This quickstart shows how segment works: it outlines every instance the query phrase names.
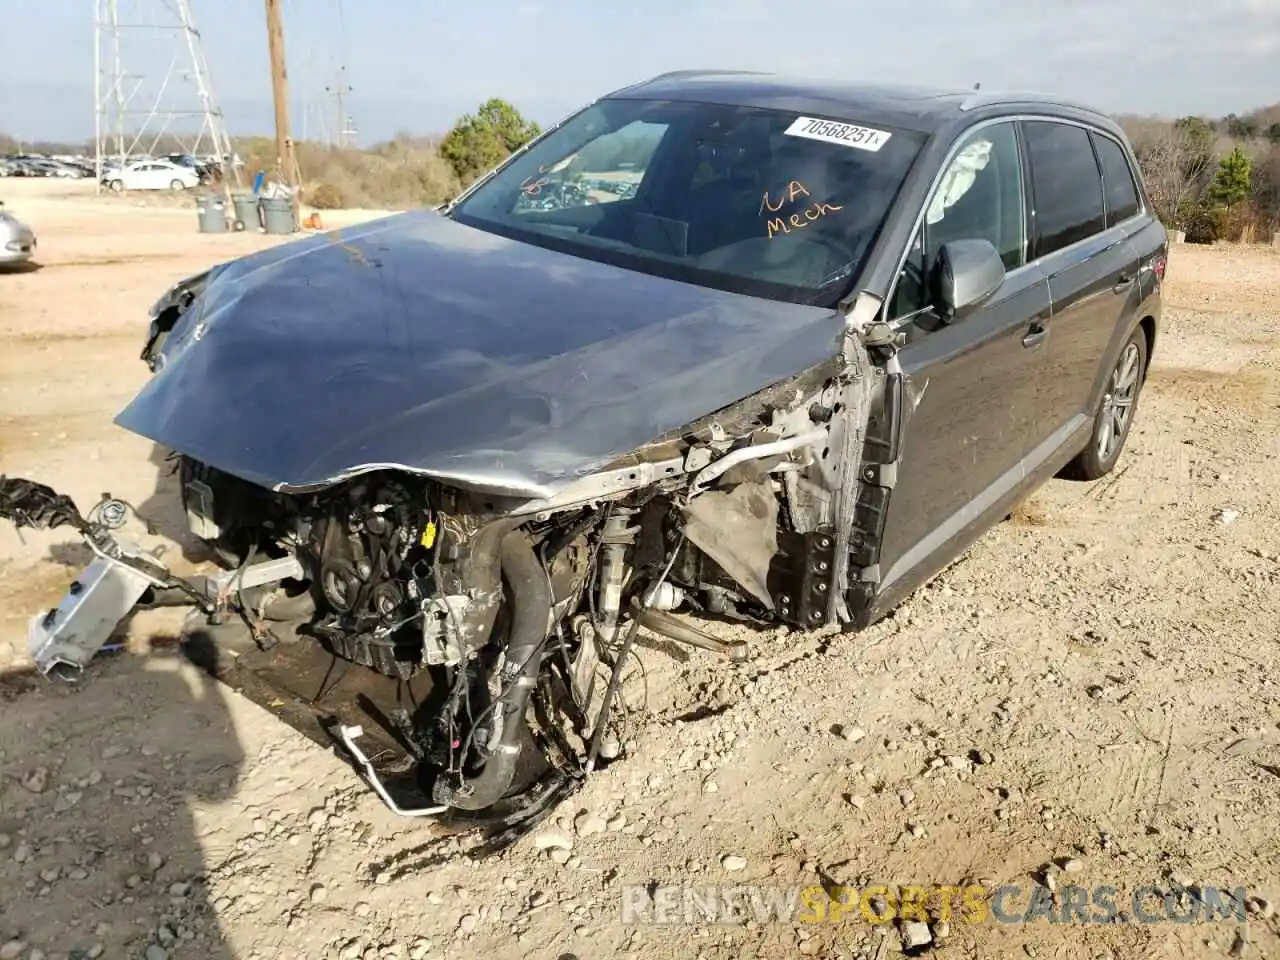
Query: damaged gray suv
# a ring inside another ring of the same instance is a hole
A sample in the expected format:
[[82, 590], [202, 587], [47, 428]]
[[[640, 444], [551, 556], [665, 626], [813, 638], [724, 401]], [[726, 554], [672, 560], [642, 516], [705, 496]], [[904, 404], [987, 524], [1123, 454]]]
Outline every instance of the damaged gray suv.
[[[809, 628], [860, 627], [886, 613], [1049, 477], [1099, 478], [1114, 467], [1130, 430], [1157, 332], [1167, 247], [1123, 132], [1101, 113], [1048, 98], [817, 83], [755, 74], [680, 72], [613, 92], [557, 125], [442, 208], [397, 215], [247, 256], [180, 284], [157, 302], [143, 355], [155, 374], [116, 422], [174, 452], [189, 522], [226, 568], [206, 578], [178, 578], [115, 532], [126, 508], [111, 500], [82, 517], [66, 499], [31, 481], [6, 481], [0, 511], [18, 523], [76, 525], [99, 556], [61, 605], [31, 622], [32, 651], [45, 671], [81, 667], [133, 605], [193, 603], [218, 648], [232, 631], [217, 671], [315, 737], [341, 742], [393, 808], [509, 830], [536, 820], [594, 769], [624, 752], [628, 657], [640, 628], [729, 659], [747, 652], [700, 626], [712, 618]], [[337, 696], [334, 669], [360, 672]]]

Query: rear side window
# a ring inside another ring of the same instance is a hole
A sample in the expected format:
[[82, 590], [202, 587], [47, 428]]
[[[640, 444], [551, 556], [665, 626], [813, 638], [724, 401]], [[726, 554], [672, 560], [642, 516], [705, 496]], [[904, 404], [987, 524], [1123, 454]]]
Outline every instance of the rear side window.
[[1104, 230], [1105, 220], [1102, 181], [1087, 130], [1077, 126], [1046, 121], [1029, 121], [1024, 124], [1025, 141], [1031, 169], [1034, 204], [1034, 234], [1035, 256], [1042, 257]]
[[1123, 150], [1116, 142], [1105, 136], [1094, 135], [1093, 140], [1102, 171], [1108, 218], [1108, 226], [1124, 221], [1136, 215], [1139, 209], [1138, 194], [1130, 165]]

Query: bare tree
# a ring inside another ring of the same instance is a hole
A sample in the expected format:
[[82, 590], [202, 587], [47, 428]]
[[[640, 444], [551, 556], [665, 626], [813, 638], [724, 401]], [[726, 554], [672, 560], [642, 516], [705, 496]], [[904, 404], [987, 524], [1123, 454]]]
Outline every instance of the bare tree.
[[1145, 130], [1140, 140], [1134, 144], [1152, 202], [1163, 221], [1172, 227], [1182, 228], [1189, 203], [1197, 198], [1205, 183], [1212, 161], [1212, 131], [1202, 122], [1189, 118]]
[[1276, 145], [1254, 166], [1252, 191], [1255, 208], [1265, 226], [1272, 230], [1280, 230], [1280, 145]]

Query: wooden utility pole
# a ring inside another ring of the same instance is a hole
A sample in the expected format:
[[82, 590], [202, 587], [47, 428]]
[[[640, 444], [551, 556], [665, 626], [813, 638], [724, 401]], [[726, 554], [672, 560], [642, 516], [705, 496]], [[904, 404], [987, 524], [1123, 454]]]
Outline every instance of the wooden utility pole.
[[298, 218], [299, 209], [298, 186], [298, 169], [290, 127], [288, 103], [288, 82], [285, 58], [283, 27], [280, 9], [280, 0], [265, 0], [272, 79], [278, 161], [285, 183], [291, 189], [295, 222]]

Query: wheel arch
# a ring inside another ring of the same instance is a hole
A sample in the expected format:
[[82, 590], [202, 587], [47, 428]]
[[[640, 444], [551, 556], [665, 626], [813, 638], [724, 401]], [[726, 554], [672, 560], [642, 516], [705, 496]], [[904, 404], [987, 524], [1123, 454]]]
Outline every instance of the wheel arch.
[[1149, 372], [1155, 348], [1157, 336], [1157, 322], [1154, 316], [1148, 313], [1139, 321], [1139, 327], [1143, 332], [1146, 342], [1146, 364], [1143, 371], [1143, 379], [1144, 383]]

